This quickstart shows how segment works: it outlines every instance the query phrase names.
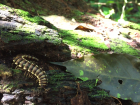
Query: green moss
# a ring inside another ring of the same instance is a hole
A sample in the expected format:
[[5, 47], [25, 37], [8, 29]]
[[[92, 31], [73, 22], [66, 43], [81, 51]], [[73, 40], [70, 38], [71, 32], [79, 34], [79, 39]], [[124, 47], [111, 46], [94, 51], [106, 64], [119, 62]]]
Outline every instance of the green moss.
[[83, 87], [85, 87], [89, 88], [89, 91], [91, 91], [89, 94], [88, 92], [88, 96], [93, 97], [91, 98], [100, 97], [105, 98], [106, 97], [110, 97], [107, 92], [103, 91], [105, 90], [100, 90], [96, 91], [96, 95], [95, 93], [95, 92], [93, 93], [95, 94], [94, 96], [92, 92], [93, 92], [94, 90], [95, 91], [96, 87], [95, 89], [96, 85], [95, 87], [96, 81], [94, 83], [93, 80], [89, 80], [84, 82], [82, 81], [78, 82], [81, 84], [82, 84]]
[[[94, 37], [94, 35], [89, 35], [91, 36], [84, 34], [83, 35], [80, 31], [78, 32], [70, 30], [62, 30], [61, 29], [60, 34], [63, 39], [63, 42], [67, 44], [68, 44], [73, 47], [79, 51], [90, 52], [97, 54], [98, 54], [97, 50], [96, 49], [106, 50], [109, 49], [99, 37]], [[121, 40], [116, 39], [112, 39], [112, 40], [111, 44], [110, 42], [111, 50], [114, 50], [114, 52], [121, 53], [125, 53], [133, 55], [139, 58], [140, 58], [139, 54], [138, 54], [140, 51], [135, 49], [129, 45], [125, 42]]]
[[19, 9], [17, 9], [15, 10], [18, 15], [24, 17], [32, 16], [29, 14], [29, 12]]
[[93, 93], [89, 93], [88, 95], [93, 98], [98, 97], [107, 98], [105, 97], [110, 97], [107, 92], [106, 92], [103, 90], [99, 91], [97, 91], [97, 94], [93, 95]]
[[80, 16], [84, 14], [84, 13], [78, 10], [74, 10], [71, 12], [75, 15], [73, 16]]
[[[139, 52], [140, 52], [139, 50], [135, 49], [130, 46], [125, 42], [121, 40], [114, 39], [112, 43], [111, 44], [111, 49], [118, 53], [125, 53], [136, 56], [136, 57], [140, 57], [138, 53]], [[116, 44], [117, 42], [117, 46]]]
[[[78, 32], [70, 30], [62, 30], [60, 31], [60, 35], [63, 39], [63, 42], [75, 47], [77, 49], [81, 51], [94, 52], [95, 52], [94, 49], [94, 48], [98, 48], [106, 50], [107, 49], [108, 49], [106, 45], [101, 40], [99, 37], [95, 37], [94, 35], [92, 36], [93, 35], [88, 35]], [[79, 41], [80, 40], [82, 41]]]
[[[11, 8], [11, 13], [15, 12], [21, 16], [23, 18], [24, 18], [25, 21], [24, 21], [27, 25], [27, 26], [23, 27], [22, 26], [22, 25], [16, 28], [16, 30], [12, 30], [9, 32], [2, 31], [2, 35], [4, 36], [1, 36], [3, 41], [6, 43], [9, 43], [9, 41], [16, 41], [20, 40], [33, 41], [43, 40], [47, 39], [49, 43], [50, 42], [53, 42], [51, 43], [57, 44], [61, 43], [61, 39], [59, 39], [59, 36], [53, 36], [47, 35], [47, 32], [45, 35], [43, 34], [39, 36], [38, 37], [35, 33], [35, 29], [37, 26], [38, 23], [39, 24], [44, 24], [45, 26], [49, 25], [50, 26], [54, 29], [56, 29], [56, 27], [55, 27], [48, 22], [46, 21], [42, 18], [38, 16], [33, 17], [33, 16], [30, 15], [30, 13], [23, 10], [17, 9], [12, 10]], [[45, 28], [46, 27], [42, 28], [42, 33], [44, 32], [45, 34], [46, 29], [48, 29], [47, 27]], [[24, 34], [24, 33], [26, 34], [22, 36], [18, 34], [20, 33], [20, 32]], [[31, 25], [29, 25], [27, 24], [30, 22], [28, 21], [33, 22], [29, 24], [31, 24], [32, 24], [32, 26], [31, 28]], [[37, 23], [37, 24], [33, 24], [34, 23], [36, 23]], [[16, 34], [13, 34], [14, 33]]]
[[[43, 25], [47, 26], [48, 23], [49, 25], [51, 24], [42, 18], [43, 17], [37, 16], [33, 16], [28, 12], [23, 10], [17, 9], [15, 9], [16, 13], [20, 16], [23, 16], [21, 17], [28, 21], [39, 24], [43, 24]], [[55, 26], [51, 25], [52, 29], [56, 29], [55, 30], [57, 29]], [[34, 10], [36, 9], [32, 9], [32, 12], [36, 11]]]
[[135, 22], [126, 21], [122, 24], [120, 24], [124, 27], [130, 27], [128, 28], [133, 29], [140, 30], [140, 24], [134, 23]]
[[52, 71], [48, 71], [52, 74], [49, 78], [49, 82], [52, 84], [56, 84], [55, 85], [52, 89], [55, 91], [58, 91], [59, 88], [62, 87], [62, 82], [66, 80], [67, 77], [69, 80], [76, 80], [76, 77], [72, 76], [69, 76], [72, 74], [67, 73], [69, 74], [61, 72], [60, 74], [59, 70], [54, 70]]
[[1, 77], [5, 76], [4, 77], [7, 76], [9, 77], [12, 76], [11, 69], [7, 67], [4, 65], [0, 64], [0, 76], [3, 76]]
[[6, 6], [0, 3], [0, 7], [1, 9]]
[[11, 70], [14, 72], [14, 75], [20, 73], [22, 73], [22, 70], [14, 69]]
[[10, 85], [8, 84], [6, 85], [5, 86], [4, 84], [3, 89], [5, 89]]

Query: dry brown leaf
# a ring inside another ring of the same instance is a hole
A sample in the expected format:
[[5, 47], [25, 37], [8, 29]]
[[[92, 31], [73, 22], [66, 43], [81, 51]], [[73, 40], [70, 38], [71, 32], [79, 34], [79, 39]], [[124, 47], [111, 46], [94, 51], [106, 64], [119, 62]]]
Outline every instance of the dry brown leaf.
[[74, 29], [76, 30], [80, 30], [88, 32], [92, 32], [94, 30], [89, 28], [88, 28], [81, 25], [80, 25]]

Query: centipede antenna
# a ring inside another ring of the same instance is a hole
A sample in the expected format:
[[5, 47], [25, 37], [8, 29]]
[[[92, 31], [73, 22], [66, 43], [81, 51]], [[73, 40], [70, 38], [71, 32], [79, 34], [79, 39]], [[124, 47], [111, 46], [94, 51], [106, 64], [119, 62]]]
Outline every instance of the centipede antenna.
[[23, 59], [28, 58], [33, 59], [37, 61], [39, 61], [39, 59], [35, 57], [28, 55], [22, 55], [22, 57]]

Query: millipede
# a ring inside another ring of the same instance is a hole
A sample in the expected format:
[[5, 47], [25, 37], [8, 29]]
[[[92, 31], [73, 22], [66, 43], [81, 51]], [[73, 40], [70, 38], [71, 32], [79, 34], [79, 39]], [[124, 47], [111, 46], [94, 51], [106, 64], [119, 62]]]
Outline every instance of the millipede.
[[39, 61], [39, 59], [35, 57], [28, 55], [18, 55], [13, 59], [13, 63], [16, 65], [16, 69], [18, 67], [23, 69], [21, 70], [24, 70], [30, 73], [35, 76], [38, 80], [40, 88], [41, 87], [45, 87], [47, 84], [47, 77], [45, 71], [42, 70], [42, 68], [40, 68], [36, 65], [33, 63], [32, 63], [25, 58], [32, 59], [38, 61]]

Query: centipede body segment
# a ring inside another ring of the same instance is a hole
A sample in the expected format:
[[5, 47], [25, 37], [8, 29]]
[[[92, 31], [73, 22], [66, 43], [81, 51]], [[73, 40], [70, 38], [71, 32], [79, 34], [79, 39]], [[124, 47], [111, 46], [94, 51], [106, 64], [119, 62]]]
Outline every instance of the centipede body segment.
[[37, 58], [29, 55], [20, 55], [16, 56], [13, 60], [13, 62], [16, 66], [17, 64], [17, 67], [19, 67], [28, 72], [35, 76], [38, 80], [40, 88], [41, 87], [45, 87], [47, 84], [47, 77], [45, 71], [42, 70], [42, 68], [40, 68], [36, 65], [33, 63], [32, 63], [25, 58], [27, 58], [32, 59], [38, 61], [39, 61]]

